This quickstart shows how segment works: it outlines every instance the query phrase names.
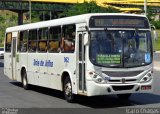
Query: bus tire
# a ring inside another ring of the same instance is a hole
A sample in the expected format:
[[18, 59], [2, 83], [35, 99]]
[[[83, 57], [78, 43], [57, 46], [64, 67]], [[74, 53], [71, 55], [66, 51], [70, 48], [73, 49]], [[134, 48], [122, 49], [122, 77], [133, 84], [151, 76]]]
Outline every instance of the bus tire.
[[131, 94], [117, 94], [118, 98], [124, 100], [128, 100], [130, 98]]
[[26, 70], [23, 70], [22, 79], [23, 88], [26, 90], [30, 89], [29, 88], [29, 84], [28, 83]]
[[66, 101], [72, 103], [74, 100], [74, 96], [72, 92], [72, 86], [71, 81], [68, 75], [67, 78], [66, 76], [63, 82], [63, 88], [64, 96]]

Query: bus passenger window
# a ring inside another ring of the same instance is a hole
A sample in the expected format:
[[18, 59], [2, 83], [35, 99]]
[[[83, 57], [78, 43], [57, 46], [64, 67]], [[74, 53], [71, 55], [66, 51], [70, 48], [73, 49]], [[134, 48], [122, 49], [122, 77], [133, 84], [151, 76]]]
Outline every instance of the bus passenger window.
[[48, 46], [49, 44], [48, 49], [49, 47], [48, 51], [51, 53], [55, 53], [60, 52], [60, 45], [61, 31], [61, 27], [60, 26], [58, 27], [52, 27], [50, 28], [49, 37], [50, 35], [49, 41], [49, 43]]
[[49, 51], [52, 52], [58, 52], [59, 50], [58, 51], [59, 47], [59, 41], [50, 41], [49, 44], [49, 48], [50, 46]]
[[47, 42], [43, 41], [39, 42], [39, 51], [42, 52], [46, 52], [47, 50]]
[[29, 36], [28, 47], [28, 51], [31, 52], [36, 52], [37, 46], [37, 30], [30, 30], [29, 32]]
[[19, 38], [18, 43], [18, 48], [19, 46], [18, 51], [23, 52], [27, 52], [27, 46], [28, 42], [27, 44], [28, 35], [28, 31], [21, 31], [19, 35], [19, 36], [18, 40]]
[[28, 48], [29, 52], [35, 52], [36, 51], [37, 43], [36, 41], [29, 41], [29, 48], [28, 46], [29, 50]]
[[62, 38], [61, 45], [62, 52], [73, 53], [75, 49], [75, 32], [76, 30], [75, 25], [65, 25], [67, 26], [63, 26], [63, 34]]
[[38, 35], [39, 35], [38, 38], [39, 39], [38, 42], [38, 52], [47, 52], [47, 48], [48, 34], [48, 28], [41, 28], [40, 30], [39, 28]]
[[6, 37], [5, 48], [6, 53], [7, 52], [11, 52], [11, 48], [12, 38], [12, 33], [7, 33]]

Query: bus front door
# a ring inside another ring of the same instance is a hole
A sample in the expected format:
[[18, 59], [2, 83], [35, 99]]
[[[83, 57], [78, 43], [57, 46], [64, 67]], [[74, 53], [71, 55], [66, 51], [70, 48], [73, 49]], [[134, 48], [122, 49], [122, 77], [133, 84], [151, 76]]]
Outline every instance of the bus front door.
[[79, 82], [78, 87], [79, 85], [79, 93], [85, 94], [86, 92], [86, 87], [85, 72], [85, 52], [84, 39], [84, 35], [88, 33], [84, 32], [79, 32], [78, 34], [79, 42], [78, 46], [79, 44], [78, 48], [79, 46], [79, 52], [78, 50], [79, 53], [77, 58], [79, 58], [78, 61], [78, 66], [77, 64], [78, 68], [78, 73], [77, 73], [79, 77], [78, 76], [79, 81], [77, 82]]
[[12, 68], [11, 66], [12, 70], [12, 79], [15, 80], [16, 80], [16, 48], [17, 50], [16, 45], [16, 41], [18, 34], [18, 32], [12, 32], [12, 41], [11, 54], [11, 58], [12, 58], [11, 62]]

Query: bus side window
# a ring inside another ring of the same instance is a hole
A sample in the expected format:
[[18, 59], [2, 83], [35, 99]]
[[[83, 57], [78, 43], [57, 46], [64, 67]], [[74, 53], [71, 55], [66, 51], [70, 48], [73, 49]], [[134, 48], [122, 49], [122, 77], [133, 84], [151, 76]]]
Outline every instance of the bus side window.
[[56, 53], [60, 51], [60, 45], [61, 31], [61, 27], [60, 26], [56, 27], [52, 27], [50, 28], [49, 37], [50, 35], [48, 47], [49, 49], [47, 50], [51, 53]]
[[18, 42], [18, 51], [23, 52], [27, 52], [27, 46], [28, 42], [27, 44], [28, 35], [28, 31], [21, 31], [19, 35]]
[[75, 49], [75, 37], [76, 33], [75, 35], [76, 31], [76, 26], [74, 25], [66, 25], [64, 26], [63, 27], [63, 34], [62, 38], [61, 45], [62, 52], [71, 53], [73, 53]]
[[31, 30], [29, 31], [29, 35], [28, 48], [28, 52], [36, 52], [37, 48], [37, 30]]
[[39, 28], [38, 35], [39, 35], [38, 38], [39, 36], [38, 43], [38, 51], [41, 52], [47, 52], [47, 48], [48, 34], [48, 28], [41, 28], [40, 30]]
[[12, 33], [7, 33], [6, 36], [5, 49], [6, 52], [11, 52], [11, 48], [12, 38]]

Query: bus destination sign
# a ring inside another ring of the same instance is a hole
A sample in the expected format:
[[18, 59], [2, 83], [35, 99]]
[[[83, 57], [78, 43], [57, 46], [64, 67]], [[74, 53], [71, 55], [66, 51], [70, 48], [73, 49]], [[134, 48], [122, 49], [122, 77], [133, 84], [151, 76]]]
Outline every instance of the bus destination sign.
[[149, 28], [149, 27], [148, 23], [146, 19], [143, 18], [145, 17], [138, 17], [122, 16], [102, 16], [98, 17], [91, 17], [90, 22], [90, 26], [91, 28], [96, 27], [109, 27], [113, 28], [111, 27], [116, 28], [114, 27], [123, 28], [121, 27], [125, 28], [123, 27], [130, 28]]

